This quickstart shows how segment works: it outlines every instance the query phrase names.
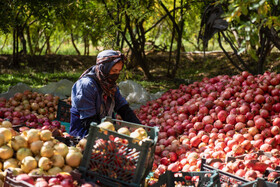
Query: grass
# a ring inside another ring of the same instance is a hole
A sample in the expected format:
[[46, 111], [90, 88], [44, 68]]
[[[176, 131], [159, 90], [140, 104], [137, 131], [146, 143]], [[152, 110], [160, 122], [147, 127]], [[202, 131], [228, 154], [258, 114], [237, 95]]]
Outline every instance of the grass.
[[[213, 54], [209, 54], [204, 59], [203, 54], [191, 54], [185, 55], [182, 59], [181, 65], [178, 69], [175, 80], [168, 77], [166, 77], [166, 58], [167, 60], [166, 54], [156, 54], [149, 57], [151, 65], [151, 73], [157, 78], [151, 82], [144, 79], [143, 73], [140, 69], [132, 71], [125, 68], [118, 81], [132, 80], [144, 87], [149, 93], [155, 93], [159, 91], [163, 92], [172, 89], [178, 88], [180, 84], [187, 84], [194, 81], [199, 81], [204, 77], [212, 77], [223, 74], [232, 75], [237, 73], [233, 67], [229, 65], [228, 60], [222, 57], [222, 53], [217, 53]], [[63, 79], [67, 79], [73, 82], [75, 82], [81, 74], [92, 62], [92, 58], [87, 59], [79, 59], [76, 57], [67, 57], [66, 61], [60, 56], [47, 59], [37, 59], [41, 66], [37, 66], [34, 70], [29, 67], [20, 68], [20, 70], [11, 69], [7, 69], [7, 72], [3, 71], [0, 75], [0, 93], [6, 92], [10, 86], [13, 86], [19, 83], [23, 83], [28, 85], [33, 88], [39, 88], [46, 85], [51, 82], [57, 82]], [[266, 69], [269, 71], [274, 71], [279, 73], [280, 67], [280, 53], [271, 55], [268, 59], [269, 63]], [[39, 70], [42, 66], [47, 67], [51, 65], [47, 62], [59, 64], [56, 67], [60, 68], [58, 71], [55, 67], [53, 73], [47, 71], [45, 72]], [[69, 62], [71, 58], [77, 58], [71, 60], [75, 63]], [[81, 67], [83, 60], [85, 60], [85, 64]], [[79, 66], [74, 66], [74, 64], [79, 64]]]
[[1, 84], [0, 85], [0, 93], [2, 93], [8, 91], [9, 87], [15, 85], [19, 83], [23, 83], [28, 85], [33, 88], [39, 88], [51, 82], [58, 82], [58, 81], [63, 79], [67, 79], [74, 82], [76, 80], [77, 80], [80, 75], [80, 73], [69, 72], [51, 73], [40, 73], [32, 72], [28, 73], [18, 72], [19, 73], [7, 74], [1, 74], [0, 79]]
[[[5, 74], [1, 74], [0, 77], [0, 93], [6, 92], [12, 86], [14, 86], [19, 83], [23, 83], [30, 86], [32, 88], [39, 88], [44, 86], [51, 82], [57, 82], [63, 79], [67, 79], [73, 82], [77, 80], [81, 73], [79, 72], [72, 72], [50, 73], [37, 73], [34, 72], [30, 73], [21, 73]], [[155, 93], [159, 91], [167, 91], [167, 90], [172, 88], [176, 88], [177, 84], [171, 81], [148, 81], [141, 79], [143, 80], [135, 80], [135, 81], [142, 86], [152, 93]], [[124, 81], [127, 80], [123, 77], [122, 76], [119, 81]], [[131, 80], [134, 80], [132, 77]]]

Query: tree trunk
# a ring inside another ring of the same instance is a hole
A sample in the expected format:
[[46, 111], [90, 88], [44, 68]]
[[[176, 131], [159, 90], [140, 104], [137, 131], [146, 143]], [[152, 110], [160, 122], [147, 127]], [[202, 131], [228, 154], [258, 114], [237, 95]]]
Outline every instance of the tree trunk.
[[[171, 74], [170, 71], [172, 61], [171, 63], [171, 61], [173, 46], [174, 39], [175, 35], [175, 26], [173, 22], [172, 23], [173, 26], [172, 31], [172, 35], [170, 47], [169, 54], [168, 65], [167, 74], [168, 78]], [[173, 7], [174, 11], [176, 7], [176, 0], [174, 0]], [[173, 13], [173, 17], [175, 17], [175, 10]]]
[[84, 55], [86, 56], [87, 55], [88, 57], [89, 53], [89, 41], [87, 37], [84, 37]]
[[[184, 12], [182, 7], [183, 5], [183, 0], [181, 0], [181, 4], [180, 19], [179, 24], [181, 25], [177, 25], [175, 28], [177, 27], [177, 33], [178, 37], [177, 46], [176, 61], [175, 66], [172, 73], [172, 77], [175, 78], [180, 62], [181, 49], [182, 43], [182, 39], [184, 24], [184, 18], [183, 20]], [[173, 21], [175, 24], [175, 17], [173, 17], [174, 21]]]
[[61, 42], [59, 44], [54, 53], [57, 54], [57, 53], [59, 49], [63, 43], [65, 38], [63, 38]]
[[51, 50], [50, 41], [50, 35], [47, 35], [45, 32], [46, 42], [46, 54], [51, 54]]
[[19, 36], [22, 46], [22, 53], [26, 55], [27, 53], [26, 40], [24, 36], [24, 28], [20, 26], [19, 29]]
[[8, 34], [6, 34], [5, 37], [5, 39], [1, 48], [0, 51], [2, 51], [5, 46], [6, 42], [8, 38]]
[[47, 41], [46, 42], [46, 39], [44, 43], [39, 51], [39, 54], [40, 56], [45, 46]]
[[[123, 32], [122, 34], [126, 41], [132, 51], [132, 56], [134, 57], [136, 64], [140, 66], [142, 69], [144, 73], [145, 78], [152, 81], [153, 77], [149, 71], [149, 68], [147, 64], [147, 60], [145, 54], [145, 47], [144, 49], [145, 43], [145, 32], [143, 26], [143, 21], [141, 21], [135, 20], [135, 24], [136, 28], [132, 28], [131, 23], [130, 17], [127, 15], [125, 15], [126, 21], [126, 28], [128, 29], [128, 33], [130, 36], [131, 43], [129, 42]], [[136, 30], [136, 34], [135, 35], [134, 30]]]
[[27, 42], [29, 47], [29, 50], [31, 55], [34, 55], [34, 53], [31, 39], [29, 30], [29, 26], [27, 26], [26, 29], [27, 38]]
[[17, 67], [19, 68], [18, 53], [18, 26], [15, 26], [17, 27], [13, 29], [13, 62], [12, 66], [17, 68]]
[[262, 74], [264, 70], [263, 69], [266, 57], [270, 50], [270, 45], [271, 47], [270, 43], [271, 43], [269, 38], [267, 37], [265, 33], [265, 29], [263, 28], [261, 28], [259, 32], [260, 38], [260, 44], [261, 44], [259, 56], [258, 67], [257, 72], [258, 74]]
[[42, 48], [39, 47], [39, 42], [41, 37], [45, 30], [45, 28], [42, 29], [44, 30], [39, 30], [38, 33], [38, 38], [34, 46], [35, 46], [34, 54], [38, 52], [41, 53]]
[[76, 51], [79, 56], [80, 56], [80, 52], [76, 46], [74, 39], [73, 33], [71, 31], [71, 40], [72, 44]]
[[16, 63], [16, 54], [15, 56], [16, 52], [15, 53], [16, 49], [16, 28], [13, 28], [13, 59], [12, 57], [13, 61], [12, 65], [15, 65]]
[[178, 34], [177, 50], [176, 54], [176, 58], [175, 65], [172, 72], [172, 77], [175, 78], [176, 74], [177, 71], [180, 63], [181, 46], [182, 44], [182, 32], [181, 30]]
[[142, 69], [144, 73], [145, 78], [149, 80], [153, 80], [153, 77], [150, 72], [146, 62], [147, 60], [145, 56], [143, 56], [141, 52], [136, 50], [137, 49], [131, 49], [132, 51], [132, 55], [134, 58], [134, 59], [136, 62]]

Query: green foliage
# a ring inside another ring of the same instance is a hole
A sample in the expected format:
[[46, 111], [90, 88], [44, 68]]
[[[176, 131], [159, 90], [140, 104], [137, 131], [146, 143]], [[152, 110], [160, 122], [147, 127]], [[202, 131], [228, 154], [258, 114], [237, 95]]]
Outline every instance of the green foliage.
[[81, 73], [68, 72], [50, 73], [38, 73], [32, 72], [28, 73], [20, 72], [22, 73], [5, 74], [1, 74], [0, 79], [1, 84], [0, 85], [0, 93], [7, 91], [10, 86], [14, 86], [18, 83], [23, 83], [28, 85], [32, 87], [33, 88], [38, 88], [48, 84], [48, 83], [53, 82], [57, 82], [62, 79], [67, 79], [74, 82], [78, 79]]

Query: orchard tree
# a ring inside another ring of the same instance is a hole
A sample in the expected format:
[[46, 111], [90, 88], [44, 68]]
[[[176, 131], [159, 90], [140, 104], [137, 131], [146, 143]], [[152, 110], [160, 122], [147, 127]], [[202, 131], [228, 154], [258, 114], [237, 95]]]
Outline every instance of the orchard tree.
[[154, 78], [153, 77], [149, 70], [149, 68], [145, 52], [146, 46], [146, 29], [147, 31], [146, 25], [149, 25], [149, 21], [154, 22], [152, 17], [154, 10], [154, 1], [149, 1], [133, 0], [125, 1], [119, 0], [107, 1], [103, 0], [104, 7], [107, 12], [109, 17], [111, 20], [111, 28], [116, 28], [117, 34], [116, 42], [119, 46], [122, 43], [120, 38], [119, 34], [131, 51], [131, 55], [136, 66], [140, 66], [142, 69], [145, 77], [150, 80]]
[[[210, 38], [216, 33], [218, 33], [218, 40], [220, 46], [230, 61], [238, 71], [242, 71], [246, 70], [254, 74], [264, 73], [265, 69], [266, 63], [266, 58], [274, 47], [280, 49], [280, 40], [279, 36], [280, 22], [280, 8], [278, 0], [263, 0], [259, 1], [243, 0], [221, 0], [209, 5], [205, 10], [205, 17], [202, 18], [200, 37], [203, 41], [205, 46]], [[236, 58], [234, 58], [227, 52], [223, 46], [222, 39], [230, 46]], [[215, 25], [221, 26], [221, 18], [227, 21], [228, 25], [227, 30], [226, 28], [220, 29], [215, 27]], [[220, 6], [224, 9], [224, 14], [217, 16], [216, 11]], [[210, 19], [214, 17], [217, 19]], [[249, 56], [249, 59], [245, 58]]]

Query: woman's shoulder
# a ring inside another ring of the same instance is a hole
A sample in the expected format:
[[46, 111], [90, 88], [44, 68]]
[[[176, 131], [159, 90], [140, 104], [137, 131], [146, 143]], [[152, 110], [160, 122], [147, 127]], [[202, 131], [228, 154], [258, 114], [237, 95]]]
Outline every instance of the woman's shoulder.
[[89, 77], [84, 77], [80, 79], [75, 83], [76, 85], [76, 86], [80, 87], [85, 88], [89, 87], [98, 89], [98, 87], [97, 83], [93, 78]]

